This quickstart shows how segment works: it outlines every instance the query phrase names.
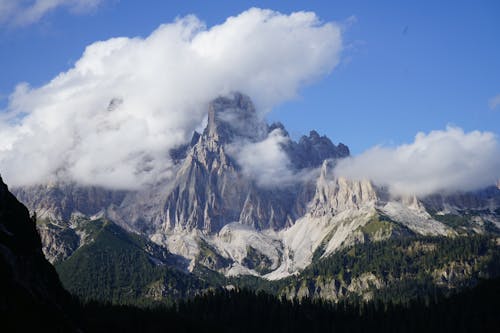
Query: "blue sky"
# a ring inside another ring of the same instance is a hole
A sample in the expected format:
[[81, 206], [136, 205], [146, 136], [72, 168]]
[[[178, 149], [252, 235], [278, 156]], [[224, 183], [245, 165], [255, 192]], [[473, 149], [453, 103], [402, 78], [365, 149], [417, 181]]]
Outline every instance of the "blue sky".
[[90, 11], [76, 13], [63, 6], [46, 13], [38, 20], [20, 25], [4, 20], [0, 27], [0, 106], [5, 107], [9, 96], [19, 82], [27, 82], [34, 88], [48, 82], [59, 73], [68, 70], [81, 56], [86, 46], [96, 41], [119, 36], [147, 36], [161, 24], [173, 21], [177, 17], [193, 13], [209, 26], [223, 23], [226, 18], [254, 6], [276, 10], [286, 14], [301, 10], [314, 11], [324, 22], [335, 21], [344, 26], [343, 39], [345, 49], [341, 55], [341, 62], [330, 75], [302, 89], [299, 98], [280, 105], [268, 115], [268, 119], [282, 121], [294, 138], [313, 129], [329, 136], [333, 141], [346, 143], [356, 155], [377, 144], [394, 145], [412, 141], [417, 132], [443, 129], [450, 124], [460, 127], [466, 131], [479, 130], [500, 134], [500, 105], [494, 106], [489, 102], [500, 94], [500, 2], [495, 1], [281, 1], [118, 1], [105, 1]]

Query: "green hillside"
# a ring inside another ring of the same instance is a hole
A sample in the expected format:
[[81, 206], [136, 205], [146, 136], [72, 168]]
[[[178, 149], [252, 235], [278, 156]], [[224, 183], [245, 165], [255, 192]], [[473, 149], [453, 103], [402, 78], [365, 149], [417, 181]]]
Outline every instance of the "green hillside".
[[156, 301], [167, 302], [175, 299], [193, 295], [205, 285], [200, 280], [174, 267], [170, 261], [174, 260], [173, 256], [163, 249], [137, 235], [127, 232], [118, 226], [106, 220], [89, 221], [84, 226], [89, 242], [78, 249], [66, 260], [56, 264], [56, 269], [65, 288], [81, 298], [108, 301], [115, 303], [132, 303], [136, 304], [149, 303]]

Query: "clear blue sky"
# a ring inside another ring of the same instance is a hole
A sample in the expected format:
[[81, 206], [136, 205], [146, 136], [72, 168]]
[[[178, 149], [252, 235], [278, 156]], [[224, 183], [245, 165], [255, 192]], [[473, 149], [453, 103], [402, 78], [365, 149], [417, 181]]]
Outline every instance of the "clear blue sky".
[[342, 62], [328, 77], [302, 90], [300, 98], [280, 106], [269, 115], [270, 120], [281, 120], [294, 137], [314, 129], [329, 136], [334, 142], [345, 142], [355, 154], [377, 144], [393, 145], [411, 141], [417, 132], [444, 128], [449, 123], [469, 130], [491, 131], [500, 135], [500, 105], [493, 107], [488, 102], [500, 94], [500, 1], [494, 1], [233, 1], [150, 1], [114, 0], [106, 2], [90, 13], [76, 14], [62, 8], [50, 12], [31, 24], [20, 26], [0, 22], [0, 109], [6, 106], [7, 98], [17, 83], [24, 81], [36, 87], [47, 82], [60, 72], [65, 71], [80, 57], [86, 45], [96, 41], [118, 36], [147, 36], [159, 25], [188, 14], [195, 14], [210, 26], [221, 23], [229, 16], [237, 14], [253, 6], [268, 8], [286, 13], [299, 10], [313, 11], [324, 21], [343, 22], [347, 27], [344, 33], [345, 50], [342, 55]]

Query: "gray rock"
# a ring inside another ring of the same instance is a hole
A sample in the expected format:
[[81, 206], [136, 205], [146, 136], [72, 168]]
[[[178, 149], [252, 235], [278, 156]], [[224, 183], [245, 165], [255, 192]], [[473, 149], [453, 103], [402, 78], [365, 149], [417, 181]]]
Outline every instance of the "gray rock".
[[30, 186], [13, 188], [13, 194], [22, 202], [27, 206], [30, 211], [37, 213], [38, 219], [46, 219], [62, 221], [69, 221], [73, 213], [77, 212], [86, 215], [93, 215], [113, 204], [120, 204], [125, 196], [126, 192], [105, 189], [100, 187], [79, 185], [75, 183], [64, 183], [60, 183]]
[[[166, 198], [163, 215], [165, 219], [166, 229], [184, 228], [191, 229], [199, 229], [210, 233], [219, 231], [224, 225], [236, 221], [261, 229], [271, 228], [278, 230], [290, 225], [299, 217], [305, 213], [306, 206], [312, 196], [313, 188], [312, 184], [301, 184], [289, 187], [261, 188], [252, 180], [242, 176], [239, 164], [228, 152], [227, 146], [236, 141], [258, 141], [264, 139], [269, 132], [277, 128], [284, 128], [278, 123], [269, 127], [259, 119], [249, 98], [239, 93], [235, 93], [230, 97], [218, 97], [209, 106], [207, 127], [196, 143], [187, 154], [175, 178], [173, 188]], [[327, 137], [320, 137], [314, 130], [309, 137], [303, 137], [299, 143], [292, 142], [284, 148], [298, 169], [316, 166], [327, 158], [345, 157], [349, 150], [343, 146], [335, 147]]]

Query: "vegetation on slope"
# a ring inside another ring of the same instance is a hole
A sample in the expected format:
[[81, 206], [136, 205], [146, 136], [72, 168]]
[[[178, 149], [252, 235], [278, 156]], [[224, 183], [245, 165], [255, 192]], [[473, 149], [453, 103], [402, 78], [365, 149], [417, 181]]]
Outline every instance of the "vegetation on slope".
[[[102, 220], [85, 224], [86, 232], [92, 240], [77, 250], [69, 259], [55, 265], [64, 285], [69, 291], [85, 300], [97, 300], [121, 304], [149, 305], [159, 302], [170, 303], [174, 300], [193, 296], [209, 288], [218, 288], [230, 285], [239, 288], [246, 288], [288, 298], [303, 297], [323, 298], [336, 301], [346, 298], [377, 299], [402, 303], [407, 303], [419, 297], [431, 297], [442, 292], [449, 293], [461, 288], [475, 285], [479, 279], [500, 276], [500, 248], [494, 235], [480, 235], [451, 238], [412, 236], [365, 243], [346, 248], [326, 258], [317, 257], [311, 265], [298, 275], [277, 281], [271, 281], [251, 276], [244, 276], [227, 278], [201, 265], [196, 265], [192, 274], [178, 270], [168, 260], [173, 256], [168, 253], [159, 254], [144, 250], [154, 245], [139, 236], [127, 232], [116, 225]], [[374, 221], [373, 229], [380, 230], [384, 222]]]
[[[344, 296], [353, 297], [366, 295], [371, 292], [369, 296], [395, 302], [407, 303], [413, 299], [464, 287], [475, 285], [479, 279], [500, 276], [500, 250], [496, 237], [476, 235], [476, 236], [450, 238], [436, 237], [418, 237], [396, 238], [384, 241], [359, 244], [342, 250], [328, 257], [315, 262], [301, 273], [299, 277], [288, 279], [288, 285], [280, 293], [292, 297], [303, 295], [340, 299]], [[367, 275], [378, 284], [378, 288], [351, 284]], [[328, 297], [324, 288], [327, 283], [336, 283], [334, 288], [338, 296]]]
[[171, 266], [168, 261], [154, 256], [146, 251], [147, 245], [145, 240], [138, 236], [127, 232], [118, 226], [105, 220], [87, 222], [87, 233], [93, 239], [78, 249], [66, 260], [56, 264], [56, 268], [65, 288], [75, 295], [88, 300], [98, 300], [116, 303], [125, 303], [144, 304], [156, 301], [168, 302], [175, 299], [194, 295], [203, 285], [202, 281]]

